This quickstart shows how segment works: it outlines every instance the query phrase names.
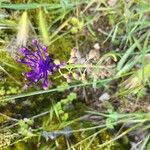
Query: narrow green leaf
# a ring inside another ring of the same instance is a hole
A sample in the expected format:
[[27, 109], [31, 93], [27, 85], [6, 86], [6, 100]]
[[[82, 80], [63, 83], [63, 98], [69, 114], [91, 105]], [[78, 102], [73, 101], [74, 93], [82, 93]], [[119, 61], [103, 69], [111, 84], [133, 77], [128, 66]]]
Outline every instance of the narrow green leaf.
[[0, 6], [0, 8], [4, 8], [17, 10], [21, 10], [34, 9], [42, 7], [46, 7], [51, 6], [50, 4], [46, 4], [32, 3], [22, 4], [24, 3], [16, 4], [3, 4], [3, 2]]
[[[121, 59], [118, 63], [117, 68], [118, 71], [121, 70], [121, 69], [124, 65], [128, 58], [133, 52], [135, 48], [139, 46], [139, 44], [138, 46], [136, 41], [130, 48], [129, 46], [129, 48], [124, 54]], [[139, 40], [140, 43], [145, 37], [147, 35], [145, 34], [142, 36], [141, 37]]]

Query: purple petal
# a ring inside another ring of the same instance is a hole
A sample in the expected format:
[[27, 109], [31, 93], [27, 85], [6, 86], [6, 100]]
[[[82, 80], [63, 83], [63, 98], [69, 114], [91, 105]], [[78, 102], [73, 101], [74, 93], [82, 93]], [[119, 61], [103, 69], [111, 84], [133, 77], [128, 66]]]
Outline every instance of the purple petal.
[[32, 42], [35, 46], [36, 45], [38, 44], [38, 41], [35, 39], [33, 39]]
[[42, 50], [45, 52], [47, 52], [47, 48], [44, 44], [42, 47]]
[[23, 58], [16, 58], [17, 61], [22, 63], [28, 66], [31, 70], [29, 72], [25, 73], [24, 74], [26, 78], [29, 82], [30, 83], [27, 83], [28, 86], [32, 84], [36, 83], [41, 80], [43, 81], [42, 85], [43, 89], [47, 89], [51, 83], [48, 79], [49, 74], [50, 75], [52, 75], [53, 72], [60, 68], [64, 64], [55, 64], [53, 60], [49, 56], [47, 52], [47, 47], [45, 46], [41, 46], [38, 42], [38, 41], [34, 39], [34, 40], [31, 41], [36, 49], [36, 51], [31, 51], [27, 48], [22, 48], [18, 51], [23, 55]]
[[48, 88], [50, 84], [49, 80], [47, 79], [49, 78], [45, 78], [43, 83], [42, 86], [44, 90], [48, 89]]

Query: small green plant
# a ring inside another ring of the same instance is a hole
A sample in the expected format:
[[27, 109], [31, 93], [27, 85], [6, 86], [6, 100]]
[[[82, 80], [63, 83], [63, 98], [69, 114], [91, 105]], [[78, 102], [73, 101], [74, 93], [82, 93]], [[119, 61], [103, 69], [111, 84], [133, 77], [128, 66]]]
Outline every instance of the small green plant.
[[76, 93], [70, 93], [67, 97], [66, 99], [63, 99], [58, 102], [55, 104], [54, 104], [53, 108], [58, 119], [60, 119], [62, 121], [67, 121], [69, 117], [69, 114], [65, 111], [67, 111], [67, 106], [73, 102], [77, 97], [75, 96], [77, 96]]
[[19, 132], [22, 136], [29, 137], [33, 136], [33, 134], [30, 127], [31, 126], [33, 125], [33, 120], [32, 120], [25, 118], [24, 119], [19, 121], [18, 123], [20, 127], [19, 130]]
[[79, 20], [78, 18], [74, 17], [73, 16], [70, 20], [70, 23], [71, 27], [70, 32], [73, 34], [75, 34], [82, 30], [82, 29], [84, 26], [84, 22]]

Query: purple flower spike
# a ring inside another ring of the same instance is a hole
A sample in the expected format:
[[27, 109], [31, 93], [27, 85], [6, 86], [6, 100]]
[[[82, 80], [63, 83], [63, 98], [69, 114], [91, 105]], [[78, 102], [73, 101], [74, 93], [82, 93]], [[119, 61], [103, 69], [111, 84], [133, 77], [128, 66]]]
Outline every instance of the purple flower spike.
[[37, 40], [32, 40], [33, 45], [36, 49], [36, 51], [31, 51], [27, 48], [22, 48], [18, 51], [22, 54], [23, 57], [21, 58], [17, 58], [17, 61], [22, 63], [30, 67], [31, 70], [29, 72], [25, 73], [24, 74], [26, 78], [29, 82], [27, 85], [28, 86], [32, 84], [36, 83], [41, 80], [42, 81], [42, 85], [43, 89], [47, 89], [51, 83], [48, 78], [49, 75], [51, 75], [60, 68], [61, 64], [55, 64], [54, 62], [49, 56], [47, 52], [47, 47], [45, 46], [41, 46], [38, 42]]

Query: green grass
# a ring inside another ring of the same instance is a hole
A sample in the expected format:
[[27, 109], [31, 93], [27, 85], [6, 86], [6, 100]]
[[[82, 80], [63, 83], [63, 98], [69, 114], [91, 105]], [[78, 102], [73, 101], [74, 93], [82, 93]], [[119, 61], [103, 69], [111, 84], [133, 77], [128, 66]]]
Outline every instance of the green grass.
[[[21, 145], [22, 149], [32, 149], [34, 146], [40, 150], [49, 149], [60, 149], [77, 150], [75, 149], [91, 150], [95, 145], [95, 149], [119, 149], [126, 150], [124, 147], [131, 145], [130, 133], [141, 131], [141, 134], [146, 134], [144, 138], [140, 139], [134, 146], [138, 146], [141, 150], [146, 148], [149, 143], [150, 134], [149, 133], [149, 123], [150, 115], [148, 109], [148, 97], [150, 72], [149, 57], [149, 34], [149, 17], [147, 14], [150, 9], [150, 5], [143, 1], [131, 1], [127, 3], [123, 0], [119, 1], [113, 6], [109, 6], [106, 0], [88, 0], [84, 1], [74, 0], [62, 0], [58, 1], [50, 0], [41, 0], [37, 2], [29, 0], [26, 3], [20, 0], [10, 1], [4, 0], [0, 2], [0, 90], [1, 88], [0, 97], [0, 134], [4, 131], [12, 134], [15, 138], [10, 138], [2, 144], [0, 138], [0, 147], [11, 150], [16, 149]], [[19, 55], [18, 50], [21, 46], [30, 46], [32, 38], [36, 38], [47, 46], [49, 54], [58, 59], [62, 62], [66, 61], [67, 65], [63, 66], [58, 72], [50, 77], [54, 83], [48, 90], [43, 90], [39, 84], [33, 85], [26, 89], [23, 88], [26, 82], [22, 73], [28, 71], [29, 68], [17, 62], [14, 58]], [[63, 131], [66, 127], [71, 127], [72, 131], [67, 131], [72, 137], [59, 136], [50, 142], [45, 140], [42, 134], [44, 130], [49, 133], [54, 133], [59, 131]], [[93, 48], [95, 43], [99, 43], [100, 47], [100, 58], [88, 59], [89, 51]], [[108, 93], [111, 98], [107, 101], [100, 102], [99, 97], [104, 93]], [[69, 63], [68, 59], [72, 55], [79, 63]], [[72, 54], [71, 49], [76, 46], [80, 53]], [[11, 92], [14, 87], [19, 88], [17, 95]], [[59, 48], [63, 49], [65, 45], [73, 47], [67, 47], [70, 51], [66, 50], [62, 51]], [[121, 105], [115, 107], [114, 100]], [[77, 78], [72, 77], [76, 72]], [[109, 71], [113, 71], [109, 77]], [[110, 134], [110, 130], [116, 131]], [[137, 110], [133, 108], [138, 105]], [[105, 75], [104, 80], [101, 75]], [[71, 76], [71, 80], [66, 79]], [[24, 116], [27, 110], [27, 115]], [[76, 96], [74, 98], [73, 92]], [[95, 109], [95, 102], [97, 107]], [[63, 60], [65, 54], [65, 60]]]

